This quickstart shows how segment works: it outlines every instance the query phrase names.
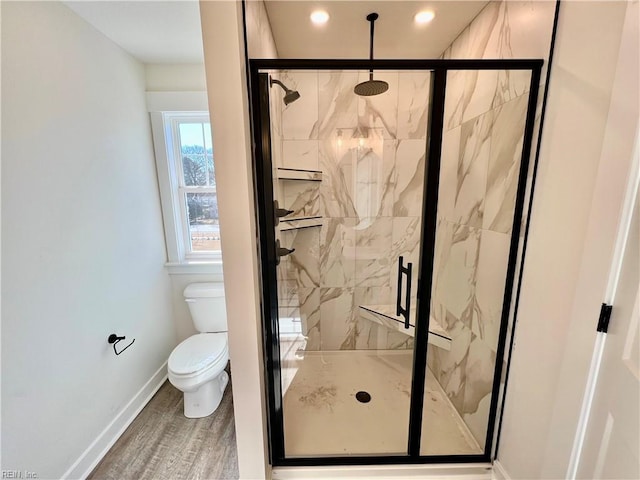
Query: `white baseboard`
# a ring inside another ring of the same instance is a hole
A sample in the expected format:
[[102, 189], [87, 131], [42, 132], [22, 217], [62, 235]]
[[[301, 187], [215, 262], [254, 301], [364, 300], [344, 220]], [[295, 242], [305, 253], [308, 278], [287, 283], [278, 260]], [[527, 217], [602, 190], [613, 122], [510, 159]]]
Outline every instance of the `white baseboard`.
[[308, 467], [275, 467], [272, 472], [272, 480], [330, 479], [335, 480], [377, 479], [381, 480], [398, 479], [428, 479], [441, 480], [445, 478], [449, 480], [492, 480], [491, 464], [435, 464], [433, 465], [397, 465], [363, 466]]
[[167, 362], [165, 362], [106, 427], [68, 470], [63, 474], [62, 479], [85, 479], [120, 437], [167, 379]]
[[493, 463], [493, 474], [494, 474], [493, 478], [496, 480], [511, 480], [510, 476], [499, 461], [500, 460], [495, 460]]

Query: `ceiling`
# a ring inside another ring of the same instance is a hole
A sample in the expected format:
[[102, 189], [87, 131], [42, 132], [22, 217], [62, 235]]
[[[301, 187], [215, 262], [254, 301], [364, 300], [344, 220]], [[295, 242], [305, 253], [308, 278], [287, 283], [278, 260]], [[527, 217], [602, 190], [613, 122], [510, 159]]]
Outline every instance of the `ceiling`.
[[[374, 58], [438, 58], [488, 2], [475, 0], [469, 1], [450, 0], [420, 1], [387, 0], [369, 1], [293, 1], [267, 0], [265, 4], [280, 58], [369, 58], [369, 23], [366, 19], [367, 13], [378, 12], [379, 18], [375, 24], [375, 37]], [[316, 8], [329, 12], [330, 20], [323, 26], [314, 26], [308, 17]], [[432, 10], [436, 16], [431, 23], [419, 27], [413, 20], [416, 13], [424, 9]]]
[[101, 1], [69, 1], [63, 2], [73, 11], [109, 38], [143, 63], [203, 63], [203, 53], [199, 5], [198, 0], [162, 1], [120, 1], [105, 0]]
[[[418, 1], [389, 0], [368, 1], [266, 0], [265, 4], [280, 58], [369, 58], [369, 24], [364, 17], [375, 10], [380, 16], [375, 26], [375, 58], [434, 58], [439, 56], [444, 50], [485, 6], [488, 1], [474, 0], [469, 1], [455, 0]], [[143, 63], [203, 63], [203, 52], [198, 0], [168, 0], [123, 1], [103, 0], [99, 1], [64, 1], [68, 7], [109, 38]], [[414, 14], [423, 9], [431, 9], [437, 14], [432, 23], [418, 27], [413, 21]], [[320, 28], [309, 21], [310, 12], [321, 7], [330, 14], [330, 21]]]

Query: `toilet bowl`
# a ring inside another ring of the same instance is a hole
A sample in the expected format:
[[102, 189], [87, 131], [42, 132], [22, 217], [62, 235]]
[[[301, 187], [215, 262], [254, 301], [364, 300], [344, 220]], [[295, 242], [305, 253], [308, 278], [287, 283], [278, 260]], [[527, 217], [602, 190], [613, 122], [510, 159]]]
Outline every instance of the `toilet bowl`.
[[229, 360], [226, 327], [226, 316], [224, 310], [224, 291], [220, 285], [211, 283], [190, 284], [184, 291], [185, 299], [188, 303], [194, 324], [201, 333], [196, 334], [181, 342], [172, 352], [168, 361], [168, 378], [171, 384], [184, 393], [184, 415], [189, 418], [199, 418], [208, 416], [216, 410], [220, 403], [229, 380], [229, 376], [225, 369]]

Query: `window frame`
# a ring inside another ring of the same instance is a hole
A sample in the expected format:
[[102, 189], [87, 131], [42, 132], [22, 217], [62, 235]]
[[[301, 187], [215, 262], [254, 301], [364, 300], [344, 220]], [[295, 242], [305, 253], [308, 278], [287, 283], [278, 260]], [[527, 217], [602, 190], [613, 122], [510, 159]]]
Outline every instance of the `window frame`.
[[[222, 258], [220, 250], [204, 252], [199, 252], [191, 250], [191, 243], [187, 202], [187, 193], [216, 193], [216, 186], [191, 186], [185, 185], [183, 173], [182, 156], [180, 141], [179, 124], [184, 123], [210, 123], [209, 111], [163, 111], [161, 112], [151, 112], [151, 119], [162, 210], [167, 248], [168, 264], [183, 264], [221, 263]], [[215, 160], [214, 162], [214, 177], [215, 175]]]

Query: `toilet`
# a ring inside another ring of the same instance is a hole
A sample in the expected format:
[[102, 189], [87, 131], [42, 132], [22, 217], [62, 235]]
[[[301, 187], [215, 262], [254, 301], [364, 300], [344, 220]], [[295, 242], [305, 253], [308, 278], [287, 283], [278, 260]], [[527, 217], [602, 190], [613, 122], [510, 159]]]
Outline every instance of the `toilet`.
[[227, 325], [223, 285], [212, 283], [193, 283], [186, 287], [183, 294], [188, 305], [193, 323], [200, 333], [193, 335], [182, 342], [173, 350], [168, 360], [168, 378], [172, 385], [184, 393], [184, 415], [189, 418], [201, 418], [211, 414], [218, 408], [230, 376], [225, 370], [229, 357], [228, 352]]

